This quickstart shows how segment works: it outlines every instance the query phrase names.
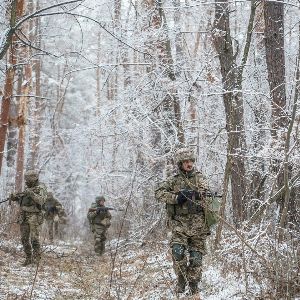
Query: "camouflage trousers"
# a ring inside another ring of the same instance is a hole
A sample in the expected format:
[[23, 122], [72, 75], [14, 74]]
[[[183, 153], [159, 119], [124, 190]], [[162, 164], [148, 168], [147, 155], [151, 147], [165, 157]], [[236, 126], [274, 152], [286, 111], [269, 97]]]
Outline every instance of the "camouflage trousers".
[[39, 238], [40, 231], [43, 220], [43, 214], [40, 212], [28, 212], [22, 211], [21, 213], [19, 222], [20, 224], [21, 240], [26, 257], [31, 258], [31, 257], [38, 258], [40, 257], [41, 249]]
[[176, 215], [170, 222], [172, 233], [171, 243], [173, 266], [175, 272], [178, 280], [184, 278], [185, 281], [192, 283], [197, 283], [201, 280], [202, 272], [202, 256], [206, 254], [206, 248], [205, 244], [206, 238], [210, 231], [204, 221], [204, 215]]
[[54, 235], [57, 237], [59, 233], [58, 228], [59, 223], [58, 220], [55, 219], [55, 217], [51, 218], [48, 218], [46, 219], [48, 232], [49, 238], [52, 242]]
[[104, 226], [100, 224], [94, 224], [93, 226], [94, 240], [95, 244], [94, 245], [95, 253], [101, 255], [104, 253], [105, 249], [105, 243], [107, 231], [107, 228]]

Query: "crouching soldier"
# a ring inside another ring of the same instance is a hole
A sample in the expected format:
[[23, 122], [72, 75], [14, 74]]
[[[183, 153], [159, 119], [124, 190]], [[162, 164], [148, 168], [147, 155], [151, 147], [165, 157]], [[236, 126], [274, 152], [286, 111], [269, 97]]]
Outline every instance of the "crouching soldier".
[[100, 256], [104, 253], [105, 249], [105, 242], [107, 233], [107, 229], [110, 227], [111, 223], [111, 214], [104, 204], [106, 199], [102, 196], [97, 196], [95, 199], [95, 203], [92, 203], [92, 205], [88, 212], [87, 218], [88, 218], [91, 228], [92, 231], [94, 235], [94, 240], [95, 244], [94, 245], [95, 253], [99, 256]]
[[20, 213], [19, 220], [21, 236], [21, 240], [26, 257], [26, 259], [23, 265], [25, 266], [34, 263], [38, 263], [41, 257], [41, 248], [39, 239], [40, 229], [43, 222], [43, 217], [42, 208], [46, 200], [47, 194], [46, 188], [43, 184], [39, 183], [38, 172], [30, 170], [25, 173], [25, 183], [26, 187], [24, 192], [10, 194], [11, 201], [17, 201], [20, 206]]
[[45, 218], [46, 218], [49, 237], [49, 242], [53, 242], [54, 235], [56, 237], [57, 237], [61, 236], [60, 231], [59, 224], [63, 222], [60, 220], [65, 220], [66, 214], [61, 203], [53, 196], [53, 193], [49, 192], [48, 191], [46, 202], [44, 205], [45, 214]]
[[157, 200], [166, 203], [169, 218], [169, 222], [172, 231], [171, 246], [173, 263], [173, 267], [177, 277], [177, 293], [183, 293], [187, 285], [191, 294], [198, 294], [198, 284], [201, 279], [202, 271], [202, 258], [205, 253], [205, 241], [207, 236], [210, 232], [209, 228], [206, 224], [203, 208], [204, 202], [203, 192], [208, 188], [205, 180], [202, 174], [194, 169], [194, 164], [195, 158], [193, 152], [186, 148], [177, 150], [175, 158], [178, 168], [177, 174], [169, 178], [159, 186], [155, 193]]

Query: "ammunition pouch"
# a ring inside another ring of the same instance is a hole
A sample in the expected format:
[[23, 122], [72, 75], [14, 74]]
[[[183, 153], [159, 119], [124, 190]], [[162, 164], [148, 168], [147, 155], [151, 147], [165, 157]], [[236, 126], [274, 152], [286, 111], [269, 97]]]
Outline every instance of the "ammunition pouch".
[[199, 204], [201, 203], [197, 203], [190, 201], [186, 201], [188, 202], [184, 205], [172, 204], [166, 204], [167, 215], [171, 218], [174, 218], [174, 216], [179, 215], [199, 214], [204, 214], [204, 212], [203, 207]]
[[25, 194], [21, 199], [20, 204], [22, 206], [31, 206], [35, 205], [35, 203], [32, 198], [28, 195]]
[[188, 208], [189, 214], [204, 214], [204, 212], [203, 207], [200, 205], [201, 204], [194, 201], [188, 201]]

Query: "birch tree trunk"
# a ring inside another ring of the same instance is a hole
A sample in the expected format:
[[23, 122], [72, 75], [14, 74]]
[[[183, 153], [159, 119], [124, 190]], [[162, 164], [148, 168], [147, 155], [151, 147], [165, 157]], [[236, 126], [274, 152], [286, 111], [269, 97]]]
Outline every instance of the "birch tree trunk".
[[[25, 145], [27, 118], [28, 104], [31, 88], [32, 72], [31, 61], [30, 59], [32, 52], [29, 46], [23, 46], [20, 55], [20, 59], [22, 59], [24, 66], [24, 79], [21, 86], [21, 95], [19, 103], [18, 114], [18, 125], [19, 129], [18, 144], [17, 152], [16, 171], [16, 177], [15, 188], [16, 192], [20, 192], [22, 189], [23, 178], [25, 161]], [[28, 25], [23, 29], [24, 33], [30, 38], [28, 39], [32, 41], [32, 36], [33, 22], [31, 19]], [[33, 4], [31, 0], [27, 3], [27, 12], [30, 13], [33, 11]]]
[[[30, 108], [33, 110], [29, 113], [32, 115], [31, 122], [32, 123], [29, 142], [30, 146], [30, 150], [27, 164], [29, 169], [38, 169], [39, 148], [40, 149], [39, 145], [40, 137], [42, 122], [43, 108], [44, 104], [41, 95], [41, 61], [40, 56], [36, 56], [33, 62], [32, 71], [34, 74], [32, 82], [32, 88], [35, 93], [35, 97], [30, 99], [34, 100]], [[40, 20], [41, 19], [36, 18], [34, 25], [32, 22], [30, 32], [32, 32], [31, 36], [31, 40], [36, 42], [37, 47], [41, 48]], [[30, 3], [29, 8], [30, 11], [33, 11], [33, 3], [29, 2]], [[36, 10], [40, 9], [39, 8], [39, 4], [38, 0], [37, 0], [36, 5]]]

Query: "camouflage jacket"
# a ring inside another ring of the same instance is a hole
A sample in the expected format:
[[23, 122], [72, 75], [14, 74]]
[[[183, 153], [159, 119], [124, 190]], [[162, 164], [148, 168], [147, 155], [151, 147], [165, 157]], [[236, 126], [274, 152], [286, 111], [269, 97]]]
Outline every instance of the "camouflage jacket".
[[46, 188], [44, 184], [40, 184], [36, 186], [29, 188], [27, 186], [23, 192], [11, 194], [10, 198], [12, 202], [13, 201], [17, 201], [20, 205], [21, 211], [30, 212], [41, 212], [43, 206], [46, 200], [47, 196], [47, 192]]
[[170, 177], [157, 188], [155, 192], [155, 196], [157, 200], [161, 202], [166, 203], [167, 210], [170, 217], [174, 217], [176, 215], [188, 215], [203, 212], [202, 208], [204, 203], [204, 199], [197, 199], [193, 198], [192, 201], [188, 201], [181, 205], [177, 204], [177, 196], [180, 191], [184, 189], [192, 190], [198, 192], [200, 192], [208, 189], [208, 185], [202, 173], [194, 170], [187, 174], [180, 171], [174, 176]]
[[51, 194], [53, 193], [48, 193], [45, 204], [44, 204], [43, 208], [45, 212], [45, 216], [47, 219], [51, 219], [57, 216], [61, 217], [66, 214], [65, 213], [61, 203]]
[[[97, 214], [96, 208], [99, 207], [96, 203], [92, 203], [91, 207], [87, 215], [88, 220], [91, 225], [102, 225], [106, 227], [109, 227], [111, 223], [110, 222], [111, 218], [112, 218], [111, 214], [108, 210], [106, 211], [101, 211], [101, 212]], [[103, 207], [105, 207], [104, 205]]]

